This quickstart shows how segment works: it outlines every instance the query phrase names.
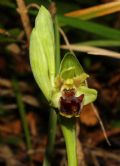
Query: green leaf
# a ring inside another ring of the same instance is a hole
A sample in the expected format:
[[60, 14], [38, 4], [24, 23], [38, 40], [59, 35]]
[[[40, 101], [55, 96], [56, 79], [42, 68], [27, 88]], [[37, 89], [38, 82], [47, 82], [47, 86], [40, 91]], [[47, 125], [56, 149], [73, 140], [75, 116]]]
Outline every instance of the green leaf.
[[33, 74], [40, 88], [47, 99], [49, 100], [51, 99], [52, 87], [54, 85], [55, 67], [54, 47], [54, 34], [53, 29], [52, 20], [51, 16], [49, 12], [45, 7], [41, 6], [41, 7], [35, 21], [35, 27], [32, 32], [30, 40], [30, 61]]
[[39, 39], [44, 50], [45, 55], [47, 60], [49, 73], [48, 72], [52, 85], [54, 81], [55, 71], [55, 48], [54, 33], [52, 19], [50, 14], [48, 10], [43, 6], [41, 6], [41, 7], [35, 21], [35, 29], [37, 33]]
[[10, 37], [6, 36], [0, 35], [0, 43], [8, 43], [17, 42], [17, 39], [14, 39]]
[[113, 120], [111, 123], [111, 124], [113, 128], [116, 127], [120, 127], [120, 120]]
[[87, 105], [87, 104], [91, 103], [96, 100], [97, 96], [97, 91], [94, 89], [89, 88], [86, 86], [80, 86], [78, 90], [76, 95], [79, 96], [82, 94], [84, 94], [84, 98], [83, 105]]
[[90, 40], [92, 41], [87, 41], [79, 43], [77, 44], [80, 45], [87, 45], [91, 46], [104, 47], [112, 47], [110, 46], [115, 47], [119, 47], [120, 45], [120, 40]]
[[95, 23], [88, 21], [84, 21], [77, 18], [67, 17], [60, 15], [59, 14], [58, 19], [61, 25], [68, 25], [72, 27], [86, 31], [94, 34], [99, 35], [105, 38], [114, 39], [116, 39], [120, 40], [120, 31], [118, 30], [112, 29], [114, 28], [107, 27], [103, 25], [97, 24], [99, 23]]
[[48, 74], [48, 67], [46, 58], [44, 52], [41, 42], [38, 37], [36, 30], [34, 29], [32, 32], [30, 42], [30, 61], [33, 74], [38, 85], [48, 100], [50, 99], [51, 93], [51, 86]]
[[18, 145], [22, 143], [22, 139], [20, 137], [14, 136], [8, 136], [7, 138], [2, 136], [0, 136], [0, 144], [5, 144]]
[[15, 37], [16, 36], [17, 37], [21, 32], [22, 31], [18, 28], [12, 28], [14, 29], [9, 29], [8, 31], [10, 34], [11, 35]]
[[10, 0], [3, 0], [5, 1], [0, 1], [0, 6], [12, 8], [16, 8], [16, 5]]
[[59, 70], [60, 75], [63, 79], [67, 79], [72, 78], [78, 76], [83, 73], [84, 73], [84, 71], [81, 65], [77, 59], [74, 54], [70, 53], [67, 53], [62, 60], [60, 67], [60, 72]]

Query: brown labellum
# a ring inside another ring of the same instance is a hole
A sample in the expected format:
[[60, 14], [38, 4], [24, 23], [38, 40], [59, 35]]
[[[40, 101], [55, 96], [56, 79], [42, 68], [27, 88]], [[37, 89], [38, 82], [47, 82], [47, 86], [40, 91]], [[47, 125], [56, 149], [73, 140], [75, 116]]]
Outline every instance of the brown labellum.
[[75, 95], [75, 89], [65, 89], [64, 88], [63, 93], [60, 99], [60, 114], [67, 117], [77, 117], [79, 116], [82, 105], [83, 97], [84, 99], [84, 94], [81, 95], [77, 97]]

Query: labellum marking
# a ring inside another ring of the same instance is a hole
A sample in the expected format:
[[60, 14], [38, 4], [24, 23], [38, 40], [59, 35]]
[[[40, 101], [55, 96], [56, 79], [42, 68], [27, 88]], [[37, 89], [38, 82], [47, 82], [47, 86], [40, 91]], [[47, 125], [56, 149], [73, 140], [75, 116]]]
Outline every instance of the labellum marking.
[[81, 95], [77, 97], [75, 95], [75, 89], [65, 89], [64, 88], [63, 93], [60, 99], [60, 114], [67, 117], [78, 117], [80, 114], [81, 109], [82, 105], [83, 97], [84, 99], [84, 94]]

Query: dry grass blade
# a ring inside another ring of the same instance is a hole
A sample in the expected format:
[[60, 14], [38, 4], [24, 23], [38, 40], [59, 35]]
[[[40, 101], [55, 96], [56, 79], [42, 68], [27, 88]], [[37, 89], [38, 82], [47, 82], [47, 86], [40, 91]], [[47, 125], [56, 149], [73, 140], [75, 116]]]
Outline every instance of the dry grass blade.
[[[59, 28], [59, 31], [62, 36], [64, 40], [66, 45], [69, 46], [70, 44], [68, 39], [64, 31], [62, 30], [64, 29]], [[70, 52], [73, 53], [73, 52], [70, 48]]]
[[113, 51], [101, 48], [94, 47], [90, 46], [85, 46], [73, 44], [69, 44], [71, 45], [61, 45], [62, 50], [63, 49], [76, 51], [81, 52], [85, 52], [92, 55], [104, 56], [109, 57], [120, 59], [120, 53]]
[[37, 99], [38, 98], [33, 97], [35, 96], [28, 95], [24, 95], [22, 98], [23, 102], [24, 102], [32, 106], [39, 107], [40, 105]]
[[0, 104], [0, 107], [4, 110], [13, 110], [17, 108], [17, 105], [15, 104], [5, 104], [7, 105], [3, 105], [1, 106]]
[[119, 154], [115, 154], [101, 149], [96, 149], [94, 150], [93, 148], [92, 153], [96, 156], [101, 157], [109, 159], [112, 159], [117, 161], [120, 162], [120, 159]]
[[11, 88], [12, 86], [12, 84], [10, 80], [2, 78], [0, 78], [0, 86], [8, 88]]
[[100, 117], [98, 112], [97, 111], [97, 110], [94, 106], [92, 102], [91, 105], [93, 108], [95, 114], [99, 121], [101, 128], [103, 132], [104, 138], [105, 136], [106, 141], [110, 147], [111, 144], [108, 139], [108, 137], [105, 130], [103, 123]]
[[24, 166], [22, 163], [17, 160], [16, 159], [13, 153], [9, 147], [5, 146], [0, 146], [0, 158], [4, 160], [6, 164], [4, 165], [9, 166]]
[[81, 19], [85, 20], [97, 17], [103, 16], [114, 13], [120, 11], [120, 1], [118, 0], [113, 2], [112, 2], [100, 5], [99, 5], [85, 9], [79, 10], [64, 14], [66, 15], [64, 16], [79, 17]]
[[34, 8], [39, 10], [40, 6], [38, 4], [34, 3], [30, 3], [27, 7], [27, 10], [31, 9], [29, 8]]

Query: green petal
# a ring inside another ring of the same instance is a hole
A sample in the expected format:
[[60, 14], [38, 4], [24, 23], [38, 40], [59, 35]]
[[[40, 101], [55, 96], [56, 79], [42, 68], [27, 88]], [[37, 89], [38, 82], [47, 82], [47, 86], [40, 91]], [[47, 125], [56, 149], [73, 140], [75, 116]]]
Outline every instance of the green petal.
[[77, 59], [74, 54], [70, 53], [67, 53], [64, 57], [61, 63], [60, 69], [59, 73], [62, 78], [65, 79], [72, 78], [78, 76], [83, 73], [84, 73], [84, 71], [81, 65]]
[[96, 100], [97, 96], [97, 91], [94, 89], [89, 88], [85, 86], [80, 86], [78, 90], [77, 91], [76, 95], [78, 96], [82, 94], [84, 94], [84, 98], [83, 105], [87, 105], [87, 104], [91, 103]]

